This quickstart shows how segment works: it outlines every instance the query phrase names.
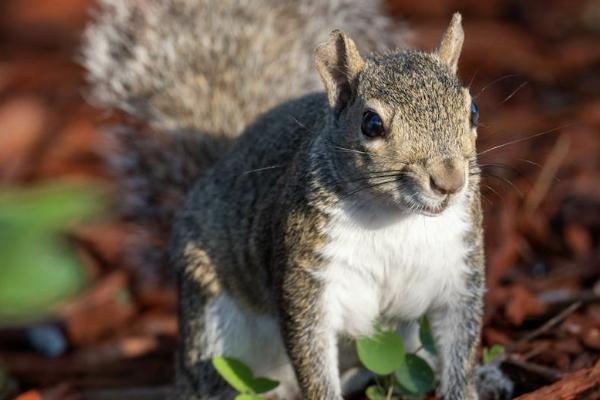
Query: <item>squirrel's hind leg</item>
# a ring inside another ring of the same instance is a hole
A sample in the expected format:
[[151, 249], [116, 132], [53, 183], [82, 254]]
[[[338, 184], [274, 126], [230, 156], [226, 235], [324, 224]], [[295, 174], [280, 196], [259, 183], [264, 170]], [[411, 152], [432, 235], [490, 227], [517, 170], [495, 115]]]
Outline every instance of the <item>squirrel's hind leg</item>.
[[264, 376], [281, 382], [279, 387], [269, 394], [279, 399], [294, 399], [299, 392], [293, 369], [285, 351], [278, 324], [275, 318], [267, 315], [260, 315], [244, 309], [224, 290], [205, 297], [192, 279], [184, 278], [180, 285], [180, 319], [181, 341], [177, 370], [176, 395], [173, 399], [182, 400], [204, 400], [231, 399], [235, 397], [234, 393], [213, 368], [211, 362], [212, 356], [225, 356], [238, 359], [250, 367], [255, 376]]
[[208, 312], [209, 306], [214, 300], [214, 294], [207, 290], [203, 290], [193, 278], [185, 274], [179, 278], [179, 319], [180, 341], [177, 354], [176, 377], [175, 388], [170, 400], [220, 400], [234, 398], [235, 393], [219, 375], [212, 366], [211, 360], [212, 356], [217, 355], [219, 350], [216, 346], [216, 332], [207, 332], [207, 328], [215, 324], [210, 320], [214, 319]]

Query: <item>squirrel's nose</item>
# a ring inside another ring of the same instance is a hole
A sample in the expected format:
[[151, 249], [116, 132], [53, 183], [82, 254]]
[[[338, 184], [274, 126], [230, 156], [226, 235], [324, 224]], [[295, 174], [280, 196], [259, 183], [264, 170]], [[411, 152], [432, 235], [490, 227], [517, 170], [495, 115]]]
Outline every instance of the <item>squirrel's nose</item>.
[[463, 187], [465, 183], [464, 170], [457, 165], [457, 163], [450, 160], [445, 160], [439, 163], [438, 163], [430, 168], [430, 186], [432, 191], [438, 194], [445, 195], [453, 194], [459, 192]]

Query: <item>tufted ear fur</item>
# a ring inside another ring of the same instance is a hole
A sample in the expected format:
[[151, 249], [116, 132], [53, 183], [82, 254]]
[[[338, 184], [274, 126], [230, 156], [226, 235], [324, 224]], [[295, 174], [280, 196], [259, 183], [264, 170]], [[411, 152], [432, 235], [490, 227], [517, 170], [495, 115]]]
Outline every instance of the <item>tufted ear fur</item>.
[[464, 34], [462, 26], [462, 19], [461, 14], [457, 12], [453, 16], [451, 21], [438, 46], [437, 51], [438, 56], [449, 66], [454, 73], [456, 73], [464, 39]]
[[340, 30], [334, 30], [330, 35], [328, 41], [319, 46], [316, 50], [315, 55], [315, 64], [324, 84], [330, 106], [337, 114], [348, 105], [356, 91], [356, 79], [363, 68], [364, 62], [359, 53], [353, 40]]

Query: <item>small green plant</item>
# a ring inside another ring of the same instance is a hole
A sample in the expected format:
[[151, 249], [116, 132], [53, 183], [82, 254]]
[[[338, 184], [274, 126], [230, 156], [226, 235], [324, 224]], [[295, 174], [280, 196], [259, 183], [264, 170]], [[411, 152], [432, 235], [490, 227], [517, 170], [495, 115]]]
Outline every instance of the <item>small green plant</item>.
[[259, 395], [275, 389], [279, 384], [279, 382], [263, 377], [255, 377], [249, 367], [237, 359], [225, 357], [213, 357], [212, 362], [213, 366], [224, 380], [239, 393], [234, 400], [261, 400], [265, 398]]
[[[365, 367], [377, 375], [376, 380], [377, 384], [368, 388], [365, 394], [369, 400], [392, 400], [402, 398], [418, 399], [433, 389], [434, 381], [434, 374], [427, 362], [416, 354], [406, 354], [402, 340], [395, 332], [383, 330], [378, 327], [373, 337], [357, 339], [356, 345], [359, 358]], [[420, 322], [419, 335], [424, 349], [435, 354], [434, 343], [428, 321], [424, 317]]]
[[487, 348], [487, 347], [483, 349], [483, 364], [486, 365], [492, 364], [495, 361], [500, 358], [505, 354], [505, 350], [503, 346], [499, 345], [495, 345], [490, 348]]
[[[359, 338], [356, 342], [356, 348], [359, 358], [365, 367], [376, 374], [376, 385], [368, 387], [365, 393], [369, 400], [382, 400], [419, 399], [425, 394], [433, 389], [434, 381], [434, 374], [427, 362], [416, 354], [406, 354], [402, 339], [396, 332], [384, 330], [378, 327], [372, 337]], [[261, 400], [265, 398], [260, 395], [276, 388], [279, 382], [263, 377], [255, 377], [249, 367], [238, 360], [226, 357], [212, 357], [212, 364], [223, 379], [239, 393], [234, 400]], [[419, 336], [424, 349], [432, 354], [436, 352], [429, 324], [424, 317], [420, 322]]]
[[0, 188], [0, 253], [2, 257], [0, 272], [0, 323], [34, 318], [47, 312], [56, 303], [74, 294], [83, 287], [85, 280], [84, 271], [78, 259], [66, 243], [64, 234], [73, 224], [97, 216], [102, 210], [102, 200], [99, 192], [89, 187], [73, 186], [61, 184], [46, 184], [29, 188]]

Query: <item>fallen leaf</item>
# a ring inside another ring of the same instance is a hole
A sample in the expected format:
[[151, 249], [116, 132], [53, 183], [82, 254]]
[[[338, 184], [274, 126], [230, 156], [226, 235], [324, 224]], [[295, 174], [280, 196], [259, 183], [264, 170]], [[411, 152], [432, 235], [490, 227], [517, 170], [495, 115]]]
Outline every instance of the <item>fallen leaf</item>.
[[514, 285], [511, 289], [511, 296], [509, 296], [505, 309], [506, 316], [513, 325], [520, 326], [528, 317], [540, 315], [544, 312], [545, 308], [530, 291], [523, 286], [519, 285]]
[[120, 328], [134, 315], [135, 305], [132, 301], [128, 286], [128, 277], [123, 271], [112, 273], [104, 278], [94, 287], [85, 293], [81, 297], [66, 305], [60, 310], [60, 314], [64, 319], [65, 329], [72, 344], [87, 345], [96, 342], [105, 335]]
[[36, 390], [30, 390], [18, 396], [17, 396], [15, 400], [44, 400], [40, 392]]

